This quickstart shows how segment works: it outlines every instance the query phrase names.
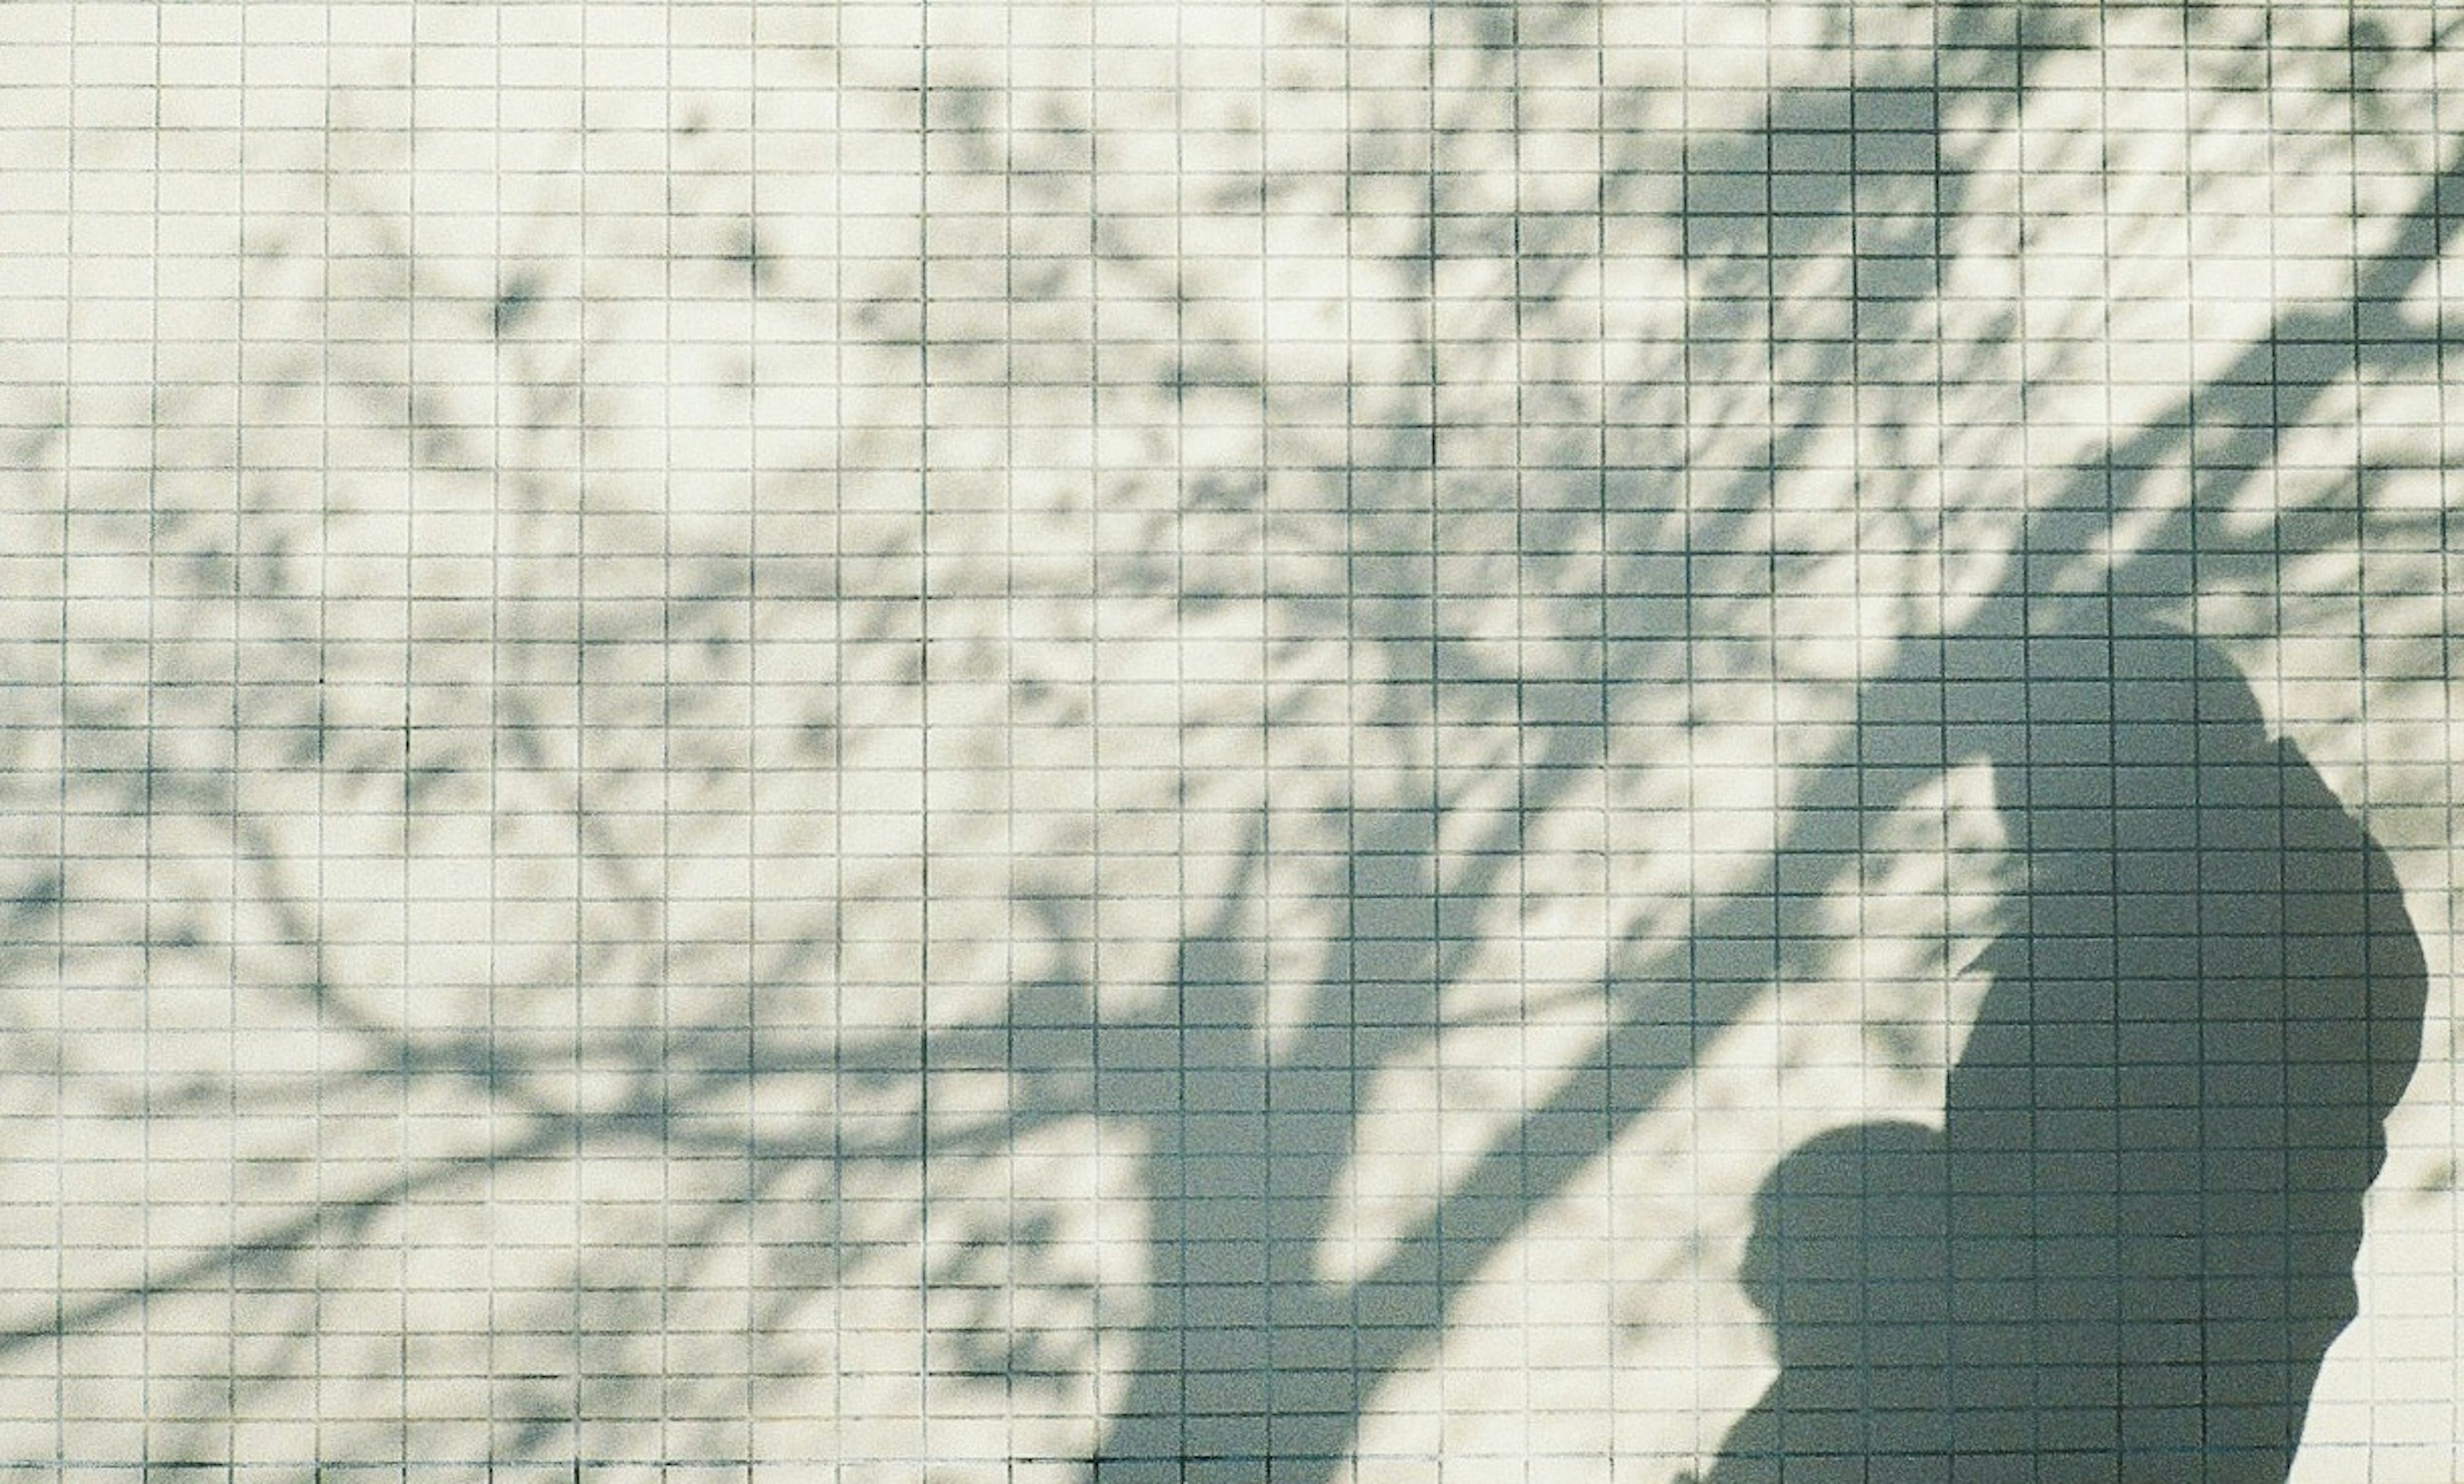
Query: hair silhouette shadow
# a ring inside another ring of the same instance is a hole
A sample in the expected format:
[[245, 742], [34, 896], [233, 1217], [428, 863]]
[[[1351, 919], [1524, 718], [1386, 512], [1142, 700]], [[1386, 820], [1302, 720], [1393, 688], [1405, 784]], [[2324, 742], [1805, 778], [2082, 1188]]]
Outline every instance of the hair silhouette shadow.
[[2178, 631], [2100, 625], [1996, 644], [2006, 663], [1946, 677], [1946, 716], [1955, 741], [1991, 760], [1998, 806], [2025, 872], [2003, 934], [1982, 960], [1992, 977], [1968, 1042], [1947, 1077], [1944, 1128], [1863, 1124], [1815, 1139], [1781, 1162], [1758, 1200], [1745, 1282], [1772, 1323], [1782, 1374], [1727, 1439], [1711, 1481], [1865, 1479], [2280, 1484], [2288, 1474], [2324, 1353], [2354, 1317], [2365, 1196], [2386, 1159], [2385, 1123], [2417, 1064], [2426, 991], [2426, 963], [2388, 859], [2291, 741], [2270, 735], [2249, 685], [2220, 652]]
[[1948, 1232], [1944, 1140], [1937, 1130], [1909, 1122], [1854, 1124], [1817, 1136], [1785, 1157], [1758, 1191], [1740, 1282], [1771, 1326], [1781, 1371], [1759, 1404], [1731, 1429], [1710, 1481], [1900, 1479], [1945, 1453], [1949, 1326]]

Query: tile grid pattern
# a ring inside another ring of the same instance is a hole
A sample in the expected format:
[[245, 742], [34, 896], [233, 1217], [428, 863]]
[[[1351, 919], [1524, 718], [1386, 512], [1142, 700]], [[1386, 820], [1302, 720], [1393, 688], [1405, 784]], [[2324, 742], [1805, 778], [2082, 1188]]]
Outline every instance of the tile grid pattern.
[[517, 1477], [1448, 1480], [1706, 1474], [1774, 1374], [1772, 1333], [1739, 1284], [1758, 1189], [1788, 1152], [1861, 1120], [1934, 1123], [2032, 860], [1965, 736], [2067, 680], [2059, 616], [2157, 607], [2206, 635], [2392, 859], [2430, 963], [2429, 1038], [2372, 1200], [2359, 1318], [2326, 1364], [2298, 1479], [2452, 1479], [2458, 1254], [2445, 997], [2453, 802], [2443, 283], [2453, 205], [2445, 8], [1717, 6], [368, 4], [10, 6], [0, 134], [6, 798], [0, 1462], [60, 1478]]

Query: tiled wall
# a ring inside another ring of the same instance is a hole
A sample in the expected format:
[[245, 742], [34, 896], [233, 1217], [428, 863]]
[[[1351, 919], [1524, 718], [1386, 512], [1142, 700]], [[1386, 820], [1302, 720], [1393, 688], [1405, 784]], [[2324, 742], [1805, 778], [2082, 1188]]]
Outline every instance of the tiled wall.
[[1791, 1479], [2422, 1481], [2457, 1478], [2460, 1213], [2453, 1047], [2449, 279], [2464, 197], [2454, 11], [2440, 4], [1065, 3], [100, 3], [0, 5], [0, 1462], [56, 1478], [1330, 1484]]

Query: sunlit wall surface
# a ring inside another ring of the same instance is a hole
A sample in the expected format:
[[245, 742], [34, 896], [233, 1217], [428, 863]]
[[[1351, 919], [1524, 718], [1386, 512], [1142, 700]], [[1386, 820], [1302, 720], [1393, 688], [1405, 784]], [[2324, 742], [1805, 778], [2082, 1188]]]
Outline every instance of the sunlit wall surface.
[[2245, 4], [1184, 2], [97, 4], [0, 5], [0, 1460], [55, 1478], [1362, 1484], [1863, 1478], [2201, 1479], [2453, 1483], [2464, 1464], [2452, 994], [2456, 806], [2448, 275], [2464, 224], [2464, 13], [2437, 1]]

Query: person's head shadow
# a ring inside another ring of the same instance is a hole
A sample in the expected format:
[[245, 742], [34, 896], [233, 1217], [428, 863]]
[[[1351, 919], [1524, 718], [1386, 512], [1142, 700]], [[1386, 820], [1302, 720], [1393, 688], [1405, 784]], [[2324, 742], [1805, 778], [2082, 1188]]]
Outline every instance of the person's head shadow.
[[2364, 1200], [2385, 1159], [2385, 1122], [2413, 1073], [2421, 1038], [2427, 970], [2390, 862], [2294, 742], [2273, 734], [2241, 671], [2214, 645], [2153, 623], [2104, 622], [2016, 637], [1943, 676], [1945, 726], [1958, 752], [1988, 760], [2017, 874], [2001, 936], [1978, 962], [1991, 983], [1945, 1087], [1944, 1131], [1864, 1124], [1813, 1141], [1782, 1161], [1763, 1193], [1742, 1281], [1771, 1320], [1782, 1375], [1727, 1441], [1715, 1480], [1862, 1478], [1878, 1458], [1895, 1457], [1889, 1475], [1987, 1482], [2155, 1478], [2283, 1484], [2326, 1349], [2354, 1317]]
[[1768, 1324], [1779, 1373], [1762, 1400], [1728, 1434], [1711, 1484], [1767, 1480], [1864, 1480], [1877, 1466], [1897, 1468], [1941, 1452], [1949, 1309], [1946, 1146], [1939, 1130], [1911, 1121], [1853, 1124], [1815, 1137], [1786, 1155], [1762, 1183], [1752, 1203], [1752, 1224], [1739, 1271], [1739, 1285]]
[[1943, 1177], [1944, 1143], [1938, 1130], [1910, 1121], [1856, 1124], [1816, 1136], [1790, 1153], [1771, 1172], [1753, 1198], [1751, 1230], [1739, 1273], [1740, 1287], [1772, 1328], [1774, 1351], [1782, 1366], [1856, 1368], [1874, 1355], [1873, 1331], [1879, 1326], [1941, 1318], [1939, 1280], [1946, 1270], [1947, 1211]]

